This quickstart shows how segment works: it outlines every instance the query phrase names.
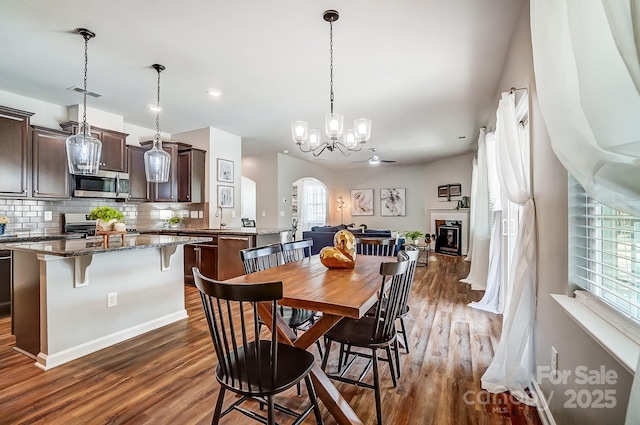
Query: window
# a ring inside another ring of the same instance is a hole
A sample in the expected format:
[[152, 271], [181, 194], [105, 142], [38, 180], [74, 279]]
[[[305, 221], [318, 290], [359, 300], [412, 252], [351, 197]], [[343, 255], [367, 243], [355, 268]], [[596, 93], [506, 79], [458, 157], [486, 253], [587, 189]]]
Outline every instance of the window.
[[306, 221], [310, 227], [322, 225], [326, 225], [327, 215], [327, 191], [324, 185], [316, 180], [311, 180], [309, 181], [305, 181], [303, 193], [304, 198], [302, 206], [305, 210], [306, 214]]
[[570, 281], [582, 287], [640, 324], [640, 217], [631, 216], [599, 203], [587, 195], [574, 178], [570, 177], [569, 185], [569, 257]]

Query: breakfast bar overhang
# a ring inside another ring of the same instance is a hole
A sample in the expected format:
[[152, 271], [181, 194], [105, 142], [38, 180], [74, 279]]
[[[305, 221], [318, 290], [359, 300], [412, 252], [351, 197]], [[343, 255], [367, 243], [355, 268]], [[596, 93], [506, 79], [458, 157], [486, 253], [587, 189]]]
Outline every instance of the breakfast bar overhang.
[[205, 242], [211, 238], [156, 235], [133, 235], [122, 238], [112, 238], [106, 246], [101, 239], [60, 240], [9, 244], [4, 246], [13, 251], [13, 332], [16, 338], [16, 350], [35, 359], [38, 367], [46, 370], [152, 330], [187, 317], [184, 299], [183, 274], [183, 244]]

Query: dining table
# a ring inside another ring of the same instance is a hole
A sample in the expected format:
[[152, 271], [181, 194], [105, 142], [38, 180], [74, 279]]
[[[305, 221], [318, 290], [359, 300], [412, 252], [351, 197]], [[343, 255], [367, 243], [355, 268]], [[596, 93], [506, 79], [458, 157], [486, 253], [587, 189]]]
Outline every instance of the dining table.
[[[278, 314], [276, 321], [279, 341], [301, 348], [307, 349], [344, 317], [359, 319], [377, 302], [382, 282], [382, 277], [379, 272], [381, 263], [396, 260], [392, 257], [358, 255], [353, 269], [329, 269], [322, 264], [317, 254], [316, 255], [265, 270], [233, 278], [226, 281], [241, 284], [279, 281], [283, 282], [283, 298], [277, 302], [281, 305], [320, 312], [323, 314], [302, 334], [297, 337]], [[339, 424], [359, 424], [363, 423], [317, 363], [310, 372], [318, 396], [328, 410]], [[261, 303], [258, 308], [261, 318], [269, 327], [272, 323], [271, 303]]]

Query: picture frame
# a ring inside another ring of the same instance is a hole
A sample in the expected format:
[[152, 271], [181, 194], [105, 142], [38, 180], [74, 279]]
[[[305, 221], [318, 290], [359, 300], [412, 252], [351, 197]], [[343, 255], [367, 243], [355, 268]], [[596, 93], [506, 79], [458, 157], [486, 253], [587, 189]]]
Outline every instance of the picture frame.
[[230, 160], [227, 160], [219, 158], [217, 160], [217, 181], [221, 182], [234, 183], [234, 162]]
[[441, 198], [449, 198], [449, 185], [439, 185], [437, 191], [438, 197]]
[[218, 205], [223, 208], [234, 208], [234, 187], [225, 185], [218, 185]]
[[449, 186], [448, 184], [449, 197], [456, 197], [461, 196], [461, 184], [450, 184]]
[[387, 188], [385, 189], [380, 189], [380, 216], [406, 216], [406, 188]]
[[373, 189], [354, 189], [350, 191], [350, 207], [352, 216], [374, 216], [374, 193]]

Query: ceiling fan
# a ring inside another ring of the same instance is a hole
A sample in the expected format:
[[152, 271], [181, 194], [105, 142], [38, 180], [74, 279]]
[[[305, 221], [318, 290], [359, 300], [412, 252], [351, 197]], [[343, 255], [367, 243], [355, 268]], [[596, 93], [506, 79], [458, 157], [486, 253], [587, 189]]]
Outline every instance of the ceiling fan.
[[373, 154], [368, 160], [364, 161], [355, 161], [358, 162], [367, 162], [371, 165], [377, 165], [381, 163], [394, 163], [397, 161], [393, 160], [389, 160], [381, 159], [376, 153], [376, 148], [370, 148]]

